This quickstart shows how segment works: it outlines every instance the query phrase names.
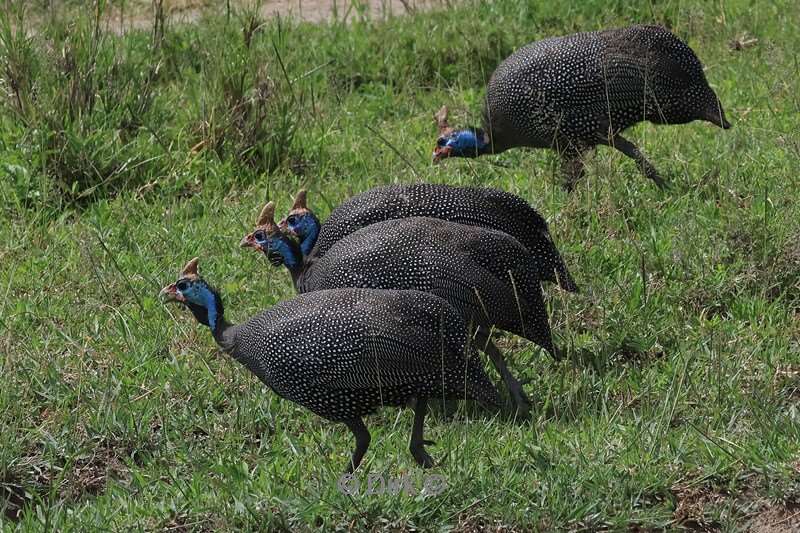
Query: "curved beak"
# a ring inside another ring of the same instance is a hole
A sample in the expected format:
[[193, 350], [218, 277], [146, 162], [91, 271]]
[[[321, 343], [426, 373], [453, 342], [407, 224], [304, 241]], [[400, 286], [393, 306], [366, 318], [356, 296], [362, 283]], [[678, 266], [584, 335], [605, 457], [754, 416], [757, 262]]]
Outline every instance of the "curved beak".
[[185, 302], [186, 300], [184, 296], [178, 291], [175, 283], [173, 283], [167, 286], [165, 286], [160, 292], [158, 296], [166, 302], [173, 301]]
[[240, 242], [240, 246], [245, 248], [249, 247], [258, 250], [260, 249], [255, 240], [253, 233], [251, 233], [244, 236]]
[[437, 146], [434, 150], [432, 158], [432, 163], [438, 163], [442, 159], [450, 157], [452, 150], [451, 146]]

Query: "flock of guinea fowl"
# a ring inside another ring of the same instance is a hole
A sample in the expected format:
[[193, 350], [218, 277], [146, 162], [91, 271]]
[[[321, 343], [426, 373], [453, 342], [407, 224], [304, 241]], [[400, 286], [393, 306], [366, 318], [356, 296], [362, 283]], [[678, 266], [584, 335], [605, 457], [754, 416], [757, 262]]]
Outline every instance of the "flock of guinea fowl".
[[[325, 224], [309, 209], [306, 190], [301, 190], [286, 217], [276, 223], [274, 203], [264, 206], [254, 230], [242, 239], [241, 245], [264, 253], [273, 266], [285, 265], [299, 294], [235, 326], [226, 321], [221, 295], [200, 276], [196, 257], [186, 265], [175, 282], [162, 289], [161, 295], [188, 308], [199, 322], [209, 327], [219, 347], [244, 365], [277, 394], [351, 430], [356, 444], [346, 471], [356, 470], [371, 441], [363, 418], [383, 406], [412, 406], [414, 417], [409, 449], [416, 462], [425, 468], [434, 465], [422, 433], [429, 399], [465, 399], [496, 409], [502, 402], [477, 353], [483, 352], [497, 370], [518, 413], [527, 414], [530, 401], [492, 339], [494, 331], [507, 331], [533, 341], [557, 360], [563, 353], [553, 344], [541, 284], [549, 280], [568, 292], [578, 290], [551, 238], [545, 220], [523, 198], [497, 189], [426, 184], [380, 186], [355, 196], [333, 210]], [[717, 97], [706, 81], [701, 64], [690, 47], [666, 29], [656, 26], [636, 26], [543, 39], [520, 48], [497, 67], [488, 84], [481, 127], [450, 128], [445, 107], [435, 114], [439, 135], [433, 155], [434, 162], [451, 157], [475, 157], [517, 147], [552, 148], [561, 159], [565, 186], [569, 191], [584, 173], [583, 157], [598, 145], [612, 146], [634, 160], [642, 173], [661, 187], [668, 185], [639, 149], [621, 133], [643, 119], [658, 124], [680, 124], [702, 119], [725, 129], [730, 127]]]

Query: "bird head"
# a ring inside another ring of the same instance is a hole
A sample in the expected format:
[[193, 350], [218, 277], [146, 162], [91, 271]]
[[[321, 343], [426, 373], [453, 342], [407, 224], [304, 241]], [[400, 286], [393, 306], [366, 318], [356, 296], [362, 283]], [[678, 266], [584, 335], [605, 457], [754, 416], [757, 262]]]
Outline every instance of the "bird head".
[[213, 330], [217, 327], [223, 315], [223, 306], [219, 294], [200, 277], [198, 271], [198, 264], [199, 258], [194, 258], [188, 262], [180, 273], [176, 282], [168, 285], [161, 290], [159, 295], [166, 301], [175, 301], [189, 308], [199, 322], [209, 327]]
[[279, 224], [280, 228], [288, 232], [298, 238], [301, 243], [301, 250], [304, 255], [309, 255], [315, 243], [320, 230], [321, 224], [318, 218], [307, 206], [307, 189], [301, 189], [296, 195], [293, 206], [287, 215]]
[[273, 266], [285, 265], [290, 266], [294, 264], [296, 244], [281, 230], [274, 220], [275, 204], [270, 201], [263, 208], [256, 222], [256, 228], [239, 242], [242, 247], [250, 247], [257, 251], [262, 251]]
[[432, 159], [434, 163], [449, 157], [476, 157], [486, 151], [489, 141], [484, 131], [477, 128], [455, 129], [449, 126], [447, 120], [448, 111], [445, 105], [434, 116], [439, 133]]

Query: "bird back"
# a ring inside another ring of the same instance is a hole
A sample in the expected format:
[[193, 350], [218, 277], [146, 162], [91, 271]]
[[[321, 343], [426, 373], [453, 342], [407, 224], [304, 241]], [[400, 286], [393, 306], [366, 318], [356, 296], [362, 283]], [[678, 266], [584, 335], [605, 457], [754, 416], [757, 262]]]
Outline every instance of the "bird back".
[[459, 310], [466, 321], [487, 327], [495, 327], [526, 337], [552, 352], [552, 345], [549, 324], [534, 260], [529, 252], [517, 241], [505, 233], [426, 217], [413, 217], [380, 222], [359, 230], [336, 243], [325, 256], [312, 261], [298, 286], [302, 292], [339, 287], [362, 287], [427, 291], [442, 297]]
[[488, 85], [483, 127], [503, 150], [511, 146], [547, 147], [561, 142], [592, 146], [611, 132], [618, 132], [640, 121], [649, 120], [659, 123], [680, 123], [703, 117], [696, 114], [705, 102], [686, 102], [686, 93], [692, 87], [698, 87], [697, 98], [704, 98], [712, 93], [704, 76], [701, 63], [689, 46], [667, 30], [658, 26], [636, 25], [624, 28], [580, 33], [537, 41], [521, 48], [501, 63], [493, 74]]
[[323, 257], [335, 243], [357, 230], [377, 222], [416, 216], [437, 218], [472, 226], [478, 226], [502, 231], [518, 239], [536, 258], [539, 278], [554, 282], [558, 279], [562, 287], [570, 291], [577, 291], [577, 287], [550, 236], [547, 224], [541, 215], [525, 201], [516, 195], [490, 188], [466, 187], [432, 184], [415, 184], [378, 187], [352, 197], [334, 210], [323, 226], [313, 252], [316, 257]]
[[[460, 314], [442, 299], [434, 295], [420, 292], [355, 289], [338, 289], [306, 293], [268, 309], [236, 327], [232, 355], [281, 396], [296, 402], [329, 419], [342, 420], [369, 413], [377, 406], [397, 404], [417, 392], [475, 399], [488, 404], [497, 404], [496, 390], [483, 371], [473, 347], [469, 345], [464, 322]], [[352, 398], [360, 398], [361, 406], [343, 401], [342, 390], [350, 391]]]

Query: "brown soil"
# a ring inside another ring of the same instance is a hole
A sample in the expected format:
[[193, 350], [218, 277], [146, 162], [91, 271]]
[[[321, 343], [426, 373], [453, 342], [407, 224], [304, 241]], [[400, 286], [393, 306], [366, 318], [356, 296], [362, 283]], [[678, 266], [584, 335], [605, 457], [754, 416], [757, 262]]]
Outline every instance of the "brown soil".
[[676, 508], [674, 512], [674, 521], [683, 528], [694, 531], [710, 532], [719, 531], [720, 524], [707, 516], [707, 509], [724, 501], [727, 497], [703, 486], [674, 486], [673, 491], [676, 501]]
[[[264, 0], [259, 7], [260, 15], [264, 18], [279, 16], [310, 22], [320, 22], [332, 20], [343, 20], [350, 21], [363, 16], [374, 19], [383, 19], [438, 7], [445, 7], [452, 4], [452, 0]], [[154, 13], [151, 2], [138, 1], [126, 2], [124, 11], [117, 6], [112, 6], [105, 18], [107, 30], [117, 33], [123, 33], [131, 29], [146, 29], [153, 25]], [[201, 18], [204, 14], [212, 12], [225, 12], [227, 8], [227, 1], [191, 0], [164, 0], [163, 9], [169, 23], [192, 23]], [[239, 0], [230, 0], [231, 10], [250, 9], [254, 2]]]
[[3, 508], [5, 518], [12, 521], [16, 521], [20, 519], [24, 506], [31, 501], [32, 497], [24, 488], [18, 479], [8, 476], [0, 480], [0, 508]]
[[781, 506], [766, 507], [752, 519], [747, 526], [747, 531], [754, 533], [795, 533], [800, 531], [800, 509], [796, 508], [788, 508]]

